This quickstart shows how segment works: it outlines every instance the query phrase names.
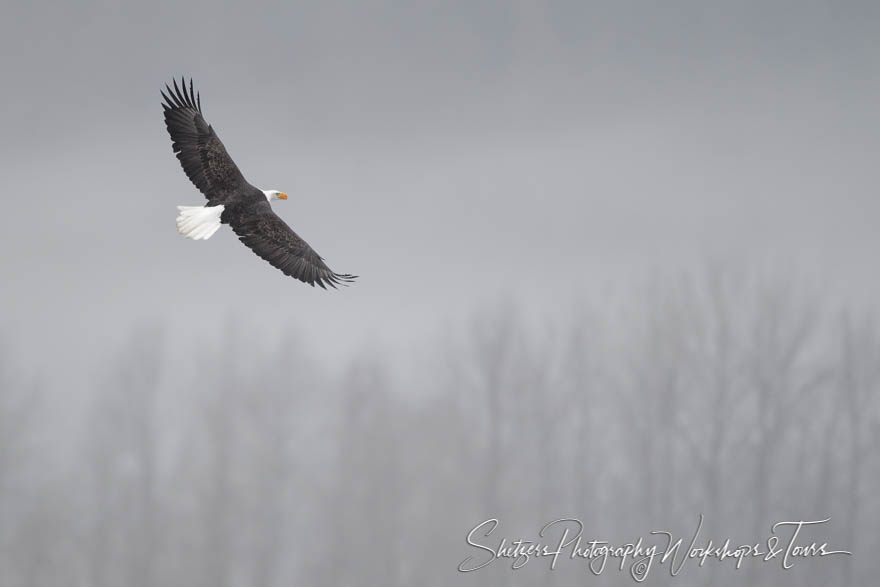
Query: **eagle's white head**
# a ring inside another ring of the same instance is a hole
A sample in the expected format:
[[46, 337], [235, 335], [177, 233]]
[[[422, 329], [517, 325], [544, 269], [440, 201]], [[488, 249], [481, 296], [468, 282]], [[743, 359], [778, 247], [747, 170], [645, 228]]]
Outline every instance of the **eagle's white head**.
[[287, 200], [288, 198], [287, 194], [283, 192], [276, 190], [262, 190], [268, 201], [277, 200]]

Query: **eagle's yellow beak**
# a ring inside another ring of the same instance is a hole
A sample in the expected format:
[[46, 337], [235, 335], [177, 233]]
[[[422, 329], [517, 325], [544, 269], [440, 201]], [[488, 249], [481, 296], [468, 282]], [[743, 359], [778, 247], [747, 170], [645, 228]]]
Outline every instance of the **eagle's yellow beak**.
[[279, 194], [278, 197], [280, 200], [287, 200], [288, 198], [287, 194], [282, 192], [282, 193]]

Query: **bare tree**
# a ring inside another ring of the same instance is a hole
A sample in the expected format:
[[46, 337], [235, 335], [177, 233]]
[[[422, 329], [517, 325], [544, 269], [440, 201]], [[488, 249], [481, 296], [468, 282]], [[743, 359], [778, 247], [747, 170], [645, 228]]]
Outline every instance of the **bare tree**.
[[31, 483], [35, 467], [43, 466], [40, 449], [35, 443], [37, 430], [43, 423], [43, 387], [39, 379], [26, 375], [15, 365], [12, 349], [5, 338], [0, 337], [0, 583], [19, 581], [23, 584], [39, 584], [40, 579], [51, 576], [51, 569], [41, 575], [40, 561], [54, 545], [50, 534], [41, 533], [34, 525], [35, 516], [45, 519], [37, 504], [32, 503]]
[[[874, 452], [870, 434], [872, 425], [876, 425], [878, 416], [878, 392], [880, 388], [880, 337], [871, 317], [856, 321], [851, 314], [845, 314], [840, 321], [839, 389], [847, 420], [848, 454], [846, 465], [846, 492], [844, 526], [846, 530], [844, 543], [857, 546], [863, 536], [858, 530], [864, 527], [862, 516], [865, 482], [865, 472], [871, 461], [869, 455]], [[855, 574], [856, 561], [849, 561], [845, 566], [844, 585], [855, 585], [862, 583], [862, 577]]]
[[163, 511], [159, 487], [158, 459], [159, 441], [156, 425], [156, 415], [162, 367], [164, 346], [161, 331], [153, 327], [140, 327], [134, 331], [129, 341], [118, 354], [94, 399], [88, 416], [85, 461], [88, 467], [90, 492], [90, 539], [87, 543], [90, 581], [97, 586], [120, 583], [144, 587], [154, 586], [160, 556], [159, 535], [163, 521]]

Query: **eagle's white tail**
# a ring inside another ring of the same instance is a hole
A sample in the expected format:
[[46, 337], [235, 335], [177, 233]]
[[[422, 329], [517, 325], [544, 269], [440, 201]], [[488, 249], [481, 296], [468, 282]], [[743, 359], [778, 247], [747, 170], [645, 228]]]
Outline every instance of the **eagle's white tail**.
[[218, 230], [221, 225], [220, 217], [224, 209], [223, 205], [216, 206], [177, 206], [180, 213], [176, 220], [177, 228], [178, 232], [188, 238], [195, 240], [204, 240], [209, 238]]

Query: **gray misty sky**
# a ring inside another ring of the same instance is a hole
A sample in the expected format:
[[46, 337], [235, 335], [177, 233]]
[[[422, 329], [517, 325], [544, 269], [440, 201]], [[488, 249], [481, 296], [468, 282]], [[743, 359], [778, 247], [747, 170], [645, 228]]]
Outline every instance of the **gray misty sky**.
[[[794, 265], [850, 297], [873, 299], [880, 290], [876, 261], [879, 209], [876, 185], [880, 115], [880, 3], [827, 1], [513, 2], [509, 1], [246, 3], [183, 2], [119, 3], [86, 1], [60, 4], [5, 2], [0, 34], [3, 99], [0, 146], [5, 203], [0, 225], [3, 249], [0, 326], [17, 342], [23, 362], [36, 367], [51, 357], [64, 377], [88, 372], [137, 322], [166, 321], [183, 345], [217, 332], [230, 310], [246, 311], [253, 331], [274, 338], [293, 325], [324, 358], [372, 345], [397, 348], [504, 295], [523, 301], [536, 315], [657, 270], [675, 273], [713, 256], [757, 267]], [[203, 202], [176, 162], [162, 121], [159, 90], [173, 76], [193, 76], [206, 114], [250, 183], [291, 194], [273, 207], [338, 271], [361, 275], [355, 287], [335, 292], [316, 291], [282, 275], [241, 245], [225, 227], [207, 242], [188, 242], [174, 231], [175, 205]]]

